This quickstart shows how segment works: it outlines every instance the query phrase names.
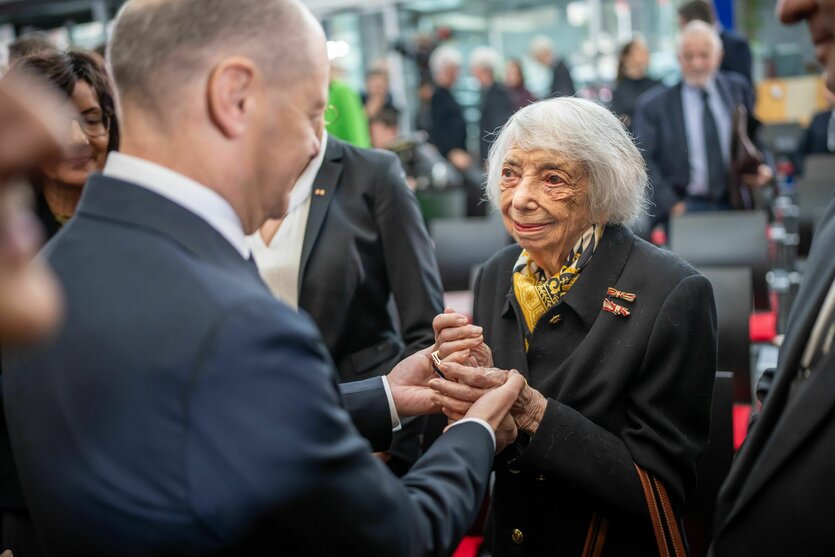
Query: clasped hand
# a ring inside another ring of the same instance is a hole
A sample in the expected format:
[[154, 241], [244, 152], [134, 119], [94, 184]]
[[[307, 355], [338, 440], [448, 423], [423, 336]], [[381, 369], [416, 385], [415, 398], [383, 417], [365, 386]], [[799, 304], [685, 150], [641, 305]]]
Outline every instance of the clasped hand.
[[[494, 368], [491, 349], [485, 343], [481, 327], [469, 325], [466, 317], [448, 308], [433, 320], [436, 342], [434, 349], [442, 361], [441, 370], [447, 379], [433, 379], [429, 385], [436, 391], [432, 401], [453, 421], [463, 418], [474, 404], [492, 390], [504, 384], [512, 374], [519, 375], [515, 370], [507, 371]], [[503, 422], [503, 432], [515, 434], [515, 428], [533, 435], [537, 431], [548, 403], [544, 396], [525, 382], [510, 411], [513, 427], [509, 423]]]

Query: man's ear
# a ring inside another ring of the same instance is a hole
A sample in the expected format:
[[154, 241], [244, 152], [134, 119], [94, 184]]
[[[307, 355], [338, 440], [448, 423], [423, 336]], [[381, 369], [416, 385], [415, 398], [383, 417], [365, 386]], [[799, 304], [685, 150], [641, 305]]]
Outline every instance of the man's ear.
[[257, 69], [252, 61], [243, 57], [230, 57], [220, 62], [211, 72], [207, 86], [207, 104], [211, 120], [223, 135], [229, 138], [235, 138], [244, 133], [250, 121], [249, 117], [255, 103], [255, 86]]

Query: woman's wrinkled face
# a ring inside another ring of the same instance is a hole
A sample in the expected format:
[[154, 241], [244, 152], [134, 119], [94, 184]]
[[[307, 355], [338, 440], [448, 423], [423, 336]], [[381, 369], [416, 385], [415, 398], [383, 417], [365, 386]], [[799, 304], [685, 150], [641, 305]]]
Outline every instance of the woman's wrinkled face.
[[63, 157], [44, 166], [41, 171], [52, 181], [81, 188], [90, 174], [103, 169], [108, 152], [109, 136], [106, 118], [94, 89], [85, 81], [77, 81], [71, 99], [72, 103], [78, 114], [78, 119], [69, 120], [67, 128], [67, 148]]
[[529, 251], [536, 262], [552, 274], [558, 271], [568, 251], [580, 236], [591, 224], [588, 202], [588, 174], [582, 162], [569, 159], [557, 152], [543, 149], [527, 150], [512, 146], [506, 154], [500, 170], [500, 207], [506, 229], [521, 247]]

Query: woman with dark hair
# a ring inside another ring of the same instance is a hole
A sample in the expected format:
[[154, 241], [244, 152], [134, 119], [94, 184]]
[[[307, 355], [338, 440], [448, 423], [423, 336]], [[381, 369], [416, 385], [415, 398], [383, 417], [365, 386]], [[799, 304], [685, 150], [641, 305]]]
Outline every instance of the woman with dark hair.
[[55, 51], [36, 55], [21, 59], [13, 67], [11, 71], [20, 71], [46, 79], [69, 98], [78, 114], [75, 118], [67, 121], [66, 136], [67, 147], [63, 156], [42, 165], [32, 180], [37, 193], [38, 213], [48, 237], [52, 237], [73, 214], [80, 198], [83, 186], [90, 174], [103, 169], [108, 152], [119, 148], [119, 129], [115, 114], [112, 86], [103, 62], [96, 54], [78, 51], [62, 52]]
[[510, 97], [514, 112], [536, 101], [536, 97], [526, 88], [523, 70], [519, 59], [508, 59], [506, 66], [505, 85]]
[[624, 123], [631, 132], [632, 129], [632, 119], [637, 99], [644, 93], [659, 84], [660, 82], [647, 76], [650, 54], [647, 44], [642, 38], [638, 37], [630, 41], [623, 46], [620, 53], [616, 85], [612, 99], [611, 109]]

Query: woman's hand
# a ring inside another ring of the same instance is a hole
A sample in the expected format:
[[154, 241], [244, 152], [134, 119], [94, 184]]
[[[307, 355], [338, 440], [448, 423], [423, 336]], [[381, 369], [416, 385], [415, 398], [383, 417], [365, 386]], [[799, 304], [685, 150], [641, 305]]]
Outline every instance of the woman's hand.
[[473, 367], [492, 367], [493, 363], [491, 350], [484, 342], [483, 331], [481, 327], [470, 325], [467, 317], [462, 314], [454, 312], [453, 308], [446, 308], [444, 313], [435, 317], [433, 324], [436, 340], [433, 350], [443, 362], [452, 362]]
[[[458, 419], [467, 412], [469, 406], [487, 391], [500, 385], [506, 381], [509, 372], [493, 368], [477, 368], [465, 367], [451, 363], [443, 363], [441, 369], [449, 381], [437, 379], [430, 381], [429, 386], [436, 392], [432, 399], [435, 406], [440, 406], [445, 415], [453, 419]], [[547, 406], [547, 399], [537, 390], [526, 384], [510, 411], [518, 429], [532, 435], [536, 433], [543, 417]]]
[[547, 399], [537, 390], [526, 384], [519, 397], [511, 409], [511, 413], [518, 428], [520, 430], [532, 435], [536, 433], [543, 417], [547, 406]]

